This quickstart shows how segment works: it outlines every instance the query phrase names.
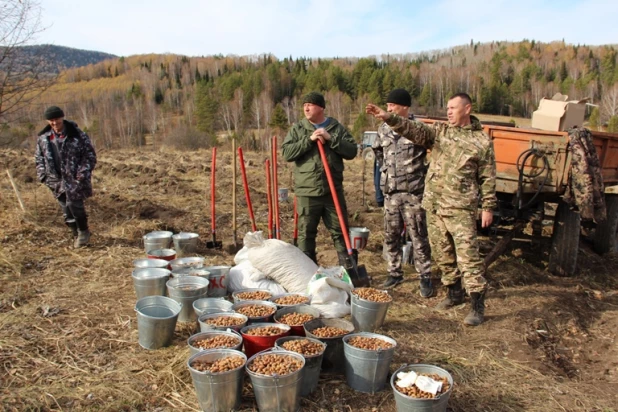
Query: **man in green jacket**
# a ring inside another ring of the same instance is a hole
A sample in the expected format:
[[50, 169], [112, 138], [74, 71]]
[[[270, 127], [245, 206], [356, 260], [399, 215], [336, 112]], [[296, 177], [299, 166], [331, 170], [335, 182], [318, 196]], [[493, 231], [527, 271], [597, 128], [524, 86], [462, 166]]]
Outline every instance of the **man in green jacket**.
[[283, 155], [286, 161], [295, 163], [294, 178], [294, 191], [297, 198], [298, 217], [298, 247], [317, 264], [316, 245], [317, 229], [321, 218], [329, 231], [337, 251], [340, 265], [346, 266], [347, 253], [343, 235], [318, 147], [318, 140], [323, 144], [343, 215], [347, 226], [347, 210], [343, 188], [344, 159], [351, 160], [357, 155], [357, 145], [349, 131], [334, 118], [325, 116], [325, 99], [320, 93], [312, 92], [304, 96], [302, 101], [305, 118], [294, 124], [288, 133], [282, 145]]
[[464, 286], [471, 298], [471, 310], [464, 320], [464, 324], [474, 326], [481, 324], [484, 319], [484, 302], [487, 286], [484, 262], [480, 257], [476, 229], [477, 210], [480, 202], [482, 227], [490, 226], [493, 219], [493, 210], [497, 207], [496, 188], [496, 169], [493, 142], [484, 132], [478, 119], [471, 115], [471, 97], [464, 93], [457, 93], [449, 99], [447, 107], [448, 123], [436, 122], [430, 126], [389, 113], [372, 104], [367, 105], [366, 112], [386, 122], [392, 130], [416, 144], [432, 150], [430, 164], [426, 177], [422, 207], [426, 210], [428, 231], [432, 254], [442, 273], [442, 283], [448, 287], [447, 297], [438, 305], [438, 309], [447, 309], [464, 302]]

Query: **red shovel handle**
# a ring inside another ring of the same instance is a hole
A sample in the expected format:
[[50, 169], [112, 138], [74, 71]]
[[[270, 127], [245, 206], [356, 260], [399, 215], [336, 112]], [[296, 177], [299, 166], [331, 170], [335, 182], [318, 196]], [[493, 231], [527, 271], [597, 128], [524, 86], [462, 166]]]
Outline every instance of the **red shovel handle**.
[[325, 171], [335, 206], [341, 228], [343, 233], [344, 239], [349, 256], [353, 256], [353, 251], [351, 245], [347, 228], [340, 205], [334, 182], [331, 173], [330, 168], [326, 156], [325, 150], [321, 141], [317, 139], [317, 142], [321, 158]]
[[241, 147], [239, 147], [238, 150], [241, 172], [246, 199], [252, 227], [252, 231], [255, 232], [257, 231], [255, 220], [254, 213], [250, 197], [250, 194], [248, 185], [244, 160], [243, 152]]
[[213, 147], [212, 150], [211, 173], [211, 230], [213, 234], [216, 233], [215, 212], [215, 190], [216, 158], [216, 147]]

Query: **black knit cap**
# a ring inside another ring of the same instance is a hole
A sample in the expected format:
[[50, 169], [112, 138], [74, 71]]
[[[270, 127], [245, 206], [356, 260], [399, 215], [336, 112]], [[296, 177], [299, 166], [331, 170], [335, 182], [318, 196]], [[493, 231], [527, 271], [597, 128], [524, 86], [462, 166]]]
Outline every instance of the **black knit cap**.
[[61, 118], [65, 116], [63, 110], [56, 106], [50, 106], [45, 110], [44, 115], [44, 116], [46, 120], [50, 120], [58, 118]]
[[388, 103], [399, 104], [397, 105], [403, 106], [410, 107], [412, 100], [411, 96], [406, 90], [402, 89], [393, 89], [389, 94], [386, 101]]
[[310, 92], [303, 97], [302, 104], [309, 103], [314, 104], [323, 108], [325, 108], [326, 105], [325, 100], [323, 95], [317, 92]]

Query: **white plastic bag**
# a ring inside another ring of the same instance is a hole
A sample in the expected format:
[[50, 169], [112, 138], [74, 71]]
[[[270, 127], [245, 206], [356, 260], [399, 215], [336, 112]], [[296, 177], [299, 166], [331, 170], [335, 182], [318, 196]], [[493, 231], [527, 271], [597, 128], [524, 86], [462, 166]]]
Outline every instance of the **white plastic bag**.
[[340, 266], [324, 269], [321, 266], [309, 282], [308, 293], [312, 295], [311, 306], [317, 308], [325, 318], [340, 318], [350, 314], [351, 308], [348, 302], [349, 294], [353, 288], [351, 280], [345, 269]]
[[248, 259], [253, 267], [258, 270], [268, 278], [274, 280], [286, 289], [289, 293], [306, 293], [308, 284], [313, 275], [317, 272], [318, 266], [299, 249], [291, 244], [275, 239], [264, 239], [261, 231], [256, 232], [249, 232], [243, 237], [244, 245], [247, 249], [247, 253]]
[[231, 268], [228, 277], [228, 291], [233, 292], [243, 289], [254, 288], [267, 289], [274, 295], [286, 293], [285, 289], [275, 281], [268, 279], [260, 272], [252, 266], [248, 260], [244, 260], [239, 264]]

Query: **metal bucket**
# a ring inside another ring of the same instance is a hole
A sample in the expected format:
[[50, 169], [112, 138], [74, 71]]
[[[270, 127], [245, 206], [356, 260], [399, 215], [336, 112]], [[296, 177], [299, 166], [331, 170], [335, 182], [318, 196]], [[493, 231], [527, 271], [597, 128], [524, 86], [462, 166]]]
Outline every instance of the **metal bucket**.
[[365, 248], [367, 244], [368, 238], [371, 231], [365, 227], [349, 227], [349, 236], [352, 248], [357, 250], [361, 250]]
[[[453, 379], [449, 372], [441, 368], [432, 365], [420, 364], [414, 364], [410, 365], [403, 365], [391, 376], [390, 383], [393, 390], [396, 406], [398, 412], [446, 412], [448, 402], [453, 386]], [[400, 372], [408, 372], [413, 371], [417, 373], [429, 375], [435, 374], [447, 378], [450, 387], [447, 391], [433, 399], [422, 399], [410, 397], [400, 392], [396, 388], [397, 374]]]
[[[226, 349], [232, 349], [240, 351], [243, 343], [243, 339], [240, 334], [232, 330], [228, 331], [218, 331], [200, 332], [189, 337], [187, 341], [190, 351], [190, 357], [200, 352], [212, 349], [200, 349], [198, 346], [194, 346], [195, 343], [200, 341], [204, 339], [213, 338], [217, 336], [226, 336], [236, 338], [239, 343], [235, 346]], [[223, 347], [218, 349], [224, 349]]]
[[300, 394], [302, 382], [302, 368], [288, 375], [282, 376], [269, 376], [255, 373], [248, 368], [251, 362], [257, 357], [269, 354], [275, 354], [288, 355], [302, 361], [304, 366], [304, 357], [298, 353], [273, 348], [252, 356], [248, 361], [246, 365], [246, 370], [250, 377], [254, 391], [259, 412], [295, 412], [299, 410], [300, 400]]
[[141, 259], [137, 259], [133, 261], [134, 268], [139, 269], [155, 268], [159, 268], [168, 269], [169, 262], [163, 259], [147, 258], [143, 258]]
[[[281, 324], [280, 319], [283, 315], [291, 313], [298, 313], [309, 314], [313, 315], [315, 320], [321, 316], [321, 312], [317, 309], [308, 305], [300, 305], [298, 306], [284, 307], [276, 311], [274, 317], [274, 321]], [[290, 325], [291, 329], [291, 335], [305, 337], [305, 331], [303, 325], [294, 326]]]
[[278, 191], [278, 201], [281, 202], [287, 202], [288, 200], [288, 194], [289, 192], [287, 188], [279, 188]]
[[348, 334], [354, 331], [354, 327], [352, 323], [346, 320], [337, 318], [327, 319], [320, 318], [309, 321], [303, 325], [306, 336], [319, 340], [327, 345], [324, 354], [322, 364], [322, 371], [343, 374], [345, 369], [345, 364], [343, 344], [343, 337], [347, 335], [330, 338], [322, 338], [314, 335], [312, 331], [320, 327], [335, 327], [347, 330]]
[[202, 257], [186, 257], [182, 258], [178, 258], [170, 261], [171, 270], [173, 271], [187, 268], [203, 268], [203, 263], [205, 259]]
[[[282, 324], [266, 323], [256, 323], [243, 327], [240, 331], [243, 338], [244, 348], [244, 352], [250, 357], [257, 353], [265, 350], [274, 347], [276, 340], [282, 337], [290, 335], [290, 326]], [[263, 327], [268, 327], [270, 326], [278, 328], [280, 332], [276, 335], [262, 336], [248, 334], [250, 330]]]
[[147, 254], [151, 250], [160, 249], [164, 249], [168, 248], [172, 242], [173, 233], [169, 231], [153, 231], [143, 236], [144, 249]]
[[[396, 345], [396, 341], [386, 336], [372, 333], [362, 332], [348, 335], [343, 338], [344, 347], [346, 380], [349, 386], [353, 389], [358, 391], [372, 394], [383, 389], [386, 384], [388, 374]], [[368, 350], [359, 348], [348, 344], [348, 340], [355, 336], [374, 338], [378, 338], [392, 344], [391, 348], [383, 350]]]
[[[306, 397], [310, 395], [317, 387], [319, 379], [324, 350], [320, 353], [315, 355], [302, 355], [305, 360], [305, 365], [302, 370], [302, 379], [301, 396]], [[282, 345], [287, 341], [294, 340], [306, 339], [322, 345], [325, 350], [327, 346], [322, 342], [316, 339], [298, 336], [288, 336], [277, 339], [274, 346], [284, 349]]]
[[243, 307], [252, 305], [265, 306], [271, 309], [272, 311], [269, 315], [252, 317], [248, 317], [248, 325], [254, 324], [256, 323], [273, 322], [274, 315], [278, 307], [273, 303], [269, 301], [255, 300], [245, 300], [233, 304], [232, 309], [236, 312], [241, 313], [237, 310]]
[[[312, 299], [312, 295], [303, 293], [283, 293], [285, 294], [281, 294], [273, 296], [269, 299], [272, 302], [276, 304], [279, 309], [284, 308], [291, 307], [295, 307], [305, 305], [310, 305]], [[288, 296], [301, 296], [305, 298], [306, 298], [306, 302], [302, 303], [290, 304], [285, 304], [277, 303], [276, 300], [280, 298], [284, 298]]]
[[209, 278], [210, 282], [208, 294], [209, 297], [223, 297], [227, 295], [228, 283], [227, 276], [232, 266], [219, 265], [221, 266], [209, 266], [204, 268], [211, 273]]
[[169, 280], [171, 272], [169, 270], [162, 268], [139, 268], [133, 270], [132, 275], [135, 292], [138, 300], [147, 296], [166, 296], [166, 282]]
[[375, 302], [359, 298], [359, 297], [352, 292], [351, 295], [351, 319], [355, 329], [365, 332], [373, 332], [383, 325], [389, 306], [391, 302]]
[[[232, 299], [234, 303], [237, 303], [242, 301], [253, 300], [262, 300], [266, 301], [272, 298], [272, 291], [271, 293], [268, 289], [260, 288], [249, 288], [245, 289], [241, 289], [236, 291], [232, 293]], [[247, 292], [262, 292], [268, 294], [269, 297], [264, 299], [244, 299], [240, 296], [239, 295]]]
[[185, 267], [178, 269], [172, 270], [171, 274], [172, 278], [182, 277], [183, 276], [191, 276], [200, 277], [205, 279], [209, 279], [210, 273], [204, 269], [200, 268]]
[[[221, 312], [215, 313], [207, 313], [203, 314], [198, 318], [198, 322], [200, 326], [200, 332], [206, 332], [216, 330], [220, 330], [224, 331], [230, 329], [240, 333], [241, 328], [247, 325], [248, 319], [246, 316], [239, 313]], [[210, 319], [219, 316], [229, 316], [241, 319], [243, 321], [237, 325], [225, 326], [217, 326], [211, 325], [206, 322]]]
[[195, 233], [185, 232], [181, 232], [172, 236], [174, 247], [179, 257], [194, 253], [197, 249], [199, 237], [199, 234]]
[[197, 318], [192, 306], [194, 301], [207, 296], [208, 285], [209, 281], [203, 278], [190, 276], [182, 276], [184, 277], [175, 278], [170, 280], [166, 283], [169, 297], [181, 303], [183, 307], [179, 315], [178, 320], [180, 322], [195, 322]]
[[234, 305], [230, 302], [220, 298], [201, 298], [193, 302], [193, 308], [195, 312], [197, 317], [198, 317], [204, 314], [216, 313], [227, 312], [233, 312], [232, 305]]
[[135, 307], [137, 315], [138, 337], [138, 341], [141, 346], [146, 349], [156, 349], [170, 345], [173, 337], [175, 328], [179, 314], [182, 308], [181, 304], [170, 298], [162, 296], [148, 296], [138, 300]]
[[168, 261], [168, 264], [175, 259], [176, 259], [176, 252], [174, 249], [164, 248], [162, 249], [157, 249], [149, 250], [147, 253], [147, 257], [150, 259], [160, 259]]
[[190, 357], [187, 363], [193, 382], [196, 393], [202, 411], [224, 412], [228, 412], [239, 408], [241, 401], [242, 389], [244, 378], [244, 368], [242, 367], [231, 371], [220, 373], [201, 372], [195, 369], [191, 366], [194, 361], [201, 360], [210, 362], [231, 356], [239, 356], [243, 358], [246, 364], [246, 355], [239, 351], [231, 349], [213, 349], [200, 352]]

